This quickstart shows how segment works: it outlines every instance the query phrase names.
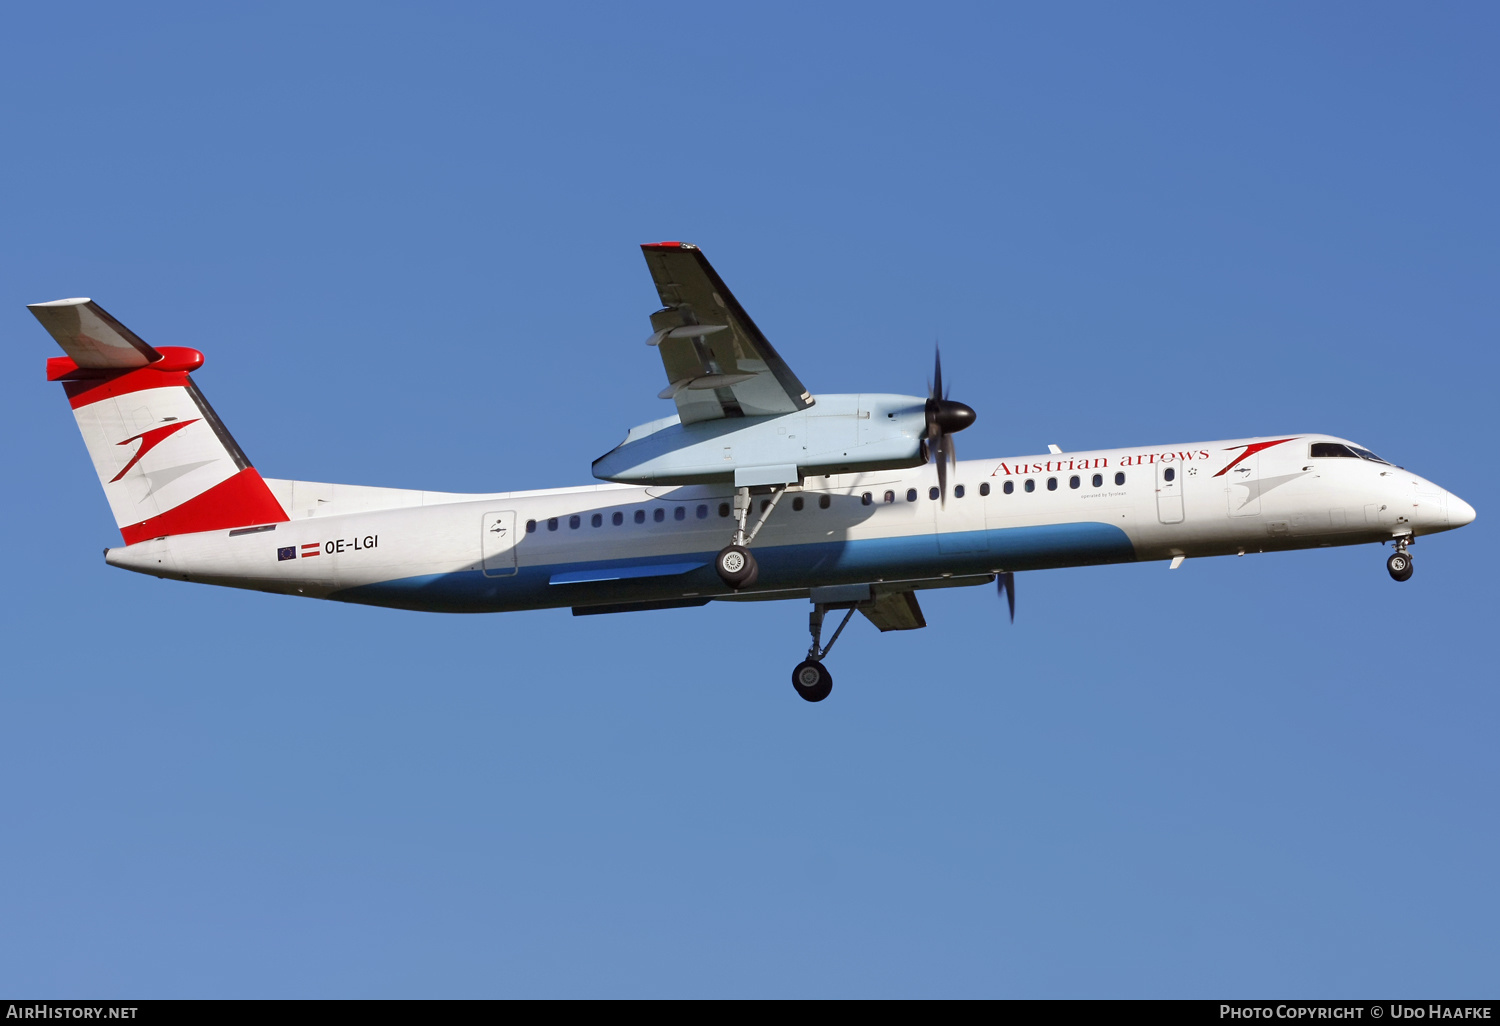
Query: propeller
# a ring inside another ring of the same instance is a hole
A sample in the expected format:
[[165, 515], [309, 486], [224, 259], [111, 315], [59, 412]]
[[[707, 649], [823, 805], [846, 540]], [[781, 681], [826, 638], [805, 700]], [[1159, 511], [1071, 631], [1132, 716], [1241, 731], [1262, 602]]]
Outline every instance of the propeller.
[[998, 593], [1006, 598], [1008, 602], [1011, 623], [1014, 623], [1015, 613], [1015, 589], [1014, 572], [1006, 571], [997, 574], [997, 583]]
[[951, 436], [972, 424], [976, 418], [975, 411], [965, 404], [949, 400], [943, 387], [940, 350], [935, 347], [935, 372], [925, 406], [926, 418], [926, 439], [930, 443], [929, 454], [936, 460], [940, 499], [945, 508], [946, 500], [947, 466], [956, 463], [956, 450]]

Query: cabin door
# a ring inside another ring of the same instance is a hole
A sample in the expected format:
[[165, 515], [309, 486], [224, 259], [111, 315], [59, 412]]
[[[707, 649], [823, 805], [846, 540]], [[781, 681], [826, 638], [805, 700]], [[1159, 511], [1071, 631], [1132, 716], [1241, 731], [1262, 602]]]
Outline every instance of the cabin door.
[[1174, 463], [1156, 463], [1156, 492], [1159, 521], [1164, 524], [1176, 524], [1184, 521], [1184, 506], [1182, 490], [1183, 468]]
[[516, 515], [514, 511], [489, 512], [483, 515], [481, 544], [483, 573], [487, 577], [511, 576], [517, 573], [515, 550], [517, 540], [515, 527]]

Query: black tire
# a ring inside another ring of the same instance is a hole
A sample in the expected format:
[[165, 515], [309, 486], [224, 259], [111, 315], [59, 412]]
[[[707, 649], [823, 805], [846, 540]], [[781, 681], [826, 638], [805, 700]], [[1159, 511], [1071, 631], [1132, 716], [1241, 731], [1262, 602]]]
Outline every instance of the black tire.
[[794, 669], [792, 676], [794, 688], [800, 697], [809, 702], [820, 702], [828, 697], [832, 688], [832, 676], [820, 661], [812, 660], [805, 660]]
[[719, 552], [715, 559], [715, 569], [724, 584], [732, 589], [738, 590], [753, 585], [758, 578], [758, 565], [752, 554], [744, 546], [730, 545]]
[[1403, 582], [1410, 579], [1414, 571], [1413, 563], [1408, 553], [1398, 551], [1390, 556], [1387, 561], [1387, 568], [1391, 577], [1398, 582]]

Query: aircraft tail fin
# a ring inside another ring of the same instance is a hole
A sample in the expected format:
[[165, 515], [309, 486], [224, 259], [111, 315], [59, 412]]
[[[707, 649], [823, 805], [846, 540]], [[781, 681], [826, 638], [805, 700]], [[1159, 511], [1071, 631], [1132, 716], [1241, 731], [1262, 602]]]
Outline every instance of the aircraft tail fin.
[[87, 448], [126, 544], [163, 536], [281, 522], [289, 517], [207, 402], [189, 374], [203, 364], [203, 354], [186, 347], [151, 347], [90, 299], [65, 299], [28, 307], [68, 355], [47, 360], [47, 379], [62, 382]]

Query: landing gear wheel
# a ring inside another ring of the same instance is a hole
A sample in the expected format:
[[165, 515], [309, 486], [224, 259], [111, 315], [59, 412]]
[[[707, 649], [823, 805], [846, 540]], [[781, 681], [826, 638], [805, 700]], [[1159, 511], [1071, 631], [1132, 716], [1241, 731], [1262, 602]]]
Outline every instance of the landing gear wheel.
[[715, 569], [722, 581], [729, 587], [736, 590], [753, 585], [758, 578], [758, 564], [749, 551], [741, 545], [731, 545], [718, 552], [715, 561]]
[[1387, 561], [1387, 568], [1391, 577], [1398, 582], [1404, 582], [1412, 577], [1414, 569], [1411, 557], [1404, 551], [1398, 551], [1390, 556]]
[[831, 675], [821, 662], [809, 659], [799, 664], [793, 671], [792, 679], [795, 689], [801, 698], [809, 702], [819, 702], [828, 697], [832, 688], [832, 680]]

